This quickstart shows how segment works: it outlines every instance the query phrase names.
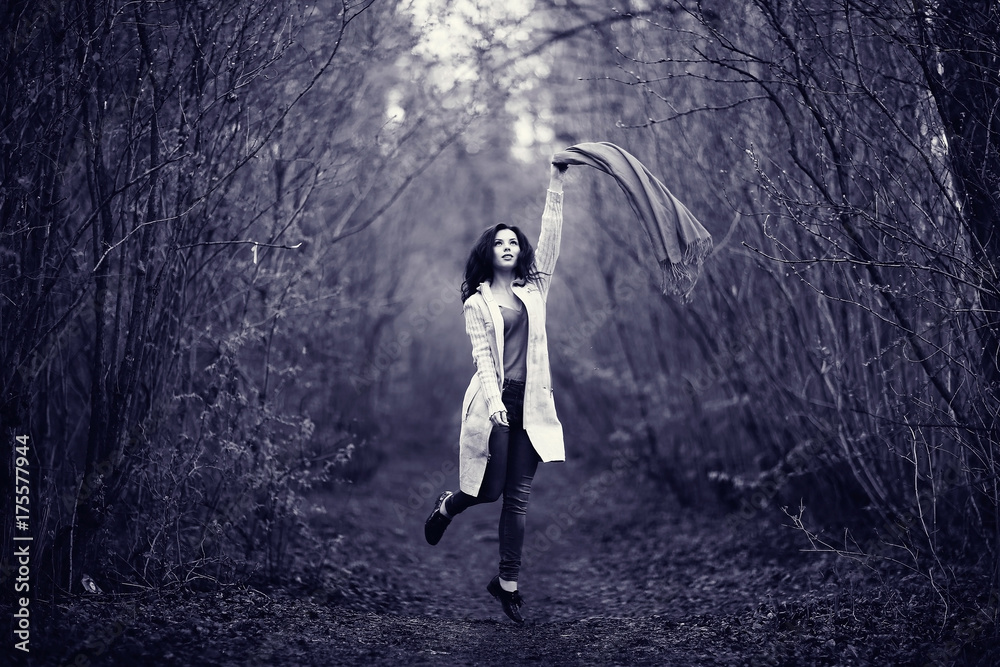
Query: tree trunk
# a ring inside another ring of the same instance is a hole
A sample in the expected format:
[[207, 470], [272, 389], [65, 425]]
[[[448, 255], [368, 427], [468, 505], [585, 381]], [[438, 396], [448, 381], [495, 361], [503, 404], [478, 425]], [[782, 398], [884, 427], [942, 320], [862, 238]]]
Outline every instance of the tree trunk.
[[[1000, 10], [995, 3], [983, 0], [947, 0], [938, 5], [940, 20], [935, 38], [928, 41], [938, 47], [926, 55], [925, 63], [932, 92], [947, 134], [950, 160], [957, 190], [962, 202], [962, 212], [972, 243], [972, 251], [980, 268], [979, 291], [983, 321], [980, 328], [983, 345], [982, 371], [993, 394], [1000, 390], [1000, 246], [1000, 202], [997, 195], [1000, 185], [1000, 122], [996, 113], [1000, 103], [1000, 74], [996, 46], [1000, 41]], [[995, 410], [992, 429], [996, 434]]]

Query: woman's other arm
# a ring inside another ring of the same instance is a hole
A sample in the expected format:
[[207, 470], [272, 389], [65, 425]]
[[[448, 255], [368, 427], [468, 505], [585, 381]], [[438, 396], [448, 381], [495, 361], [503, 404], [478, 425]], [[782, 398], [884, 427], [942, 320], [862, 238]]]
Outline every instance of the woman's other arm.
[[481, 310], [471, 298], [464, 304], [464, 312], [467, 332], [471, 340], [473, 357], [477, 367], [477, 372], [488, 411], [491, 416], [499, 412], [505, 412], [499, 385], [498, 374], [491, 347], [490, 335], [486, 328]]

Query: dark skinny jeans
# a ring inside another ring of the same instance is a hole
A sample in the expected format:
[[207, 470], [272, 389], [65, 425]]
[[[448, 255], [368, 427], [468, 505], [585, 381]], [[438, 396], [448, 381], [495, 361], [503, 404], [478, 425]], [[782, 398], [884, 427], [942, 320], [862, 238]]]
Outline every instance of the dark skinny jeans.
[[500, 557], [499, 572], [502, 579], [517, 582], [524, 539], [526, 513], [532, 480], [540, 460], [523, 427], [522, 415], [524, 392], [524, 383], [505, 380], [502, 395], [503, 403], [507, 411], [508, 427], [494, 425], [489, 440], [489, 452], [485, 473], [478, 495], [473, 497], [459, 490], [446, 501], [445, 511], [453, 517], [474, 505], [495, 502], [502, 494], [503, 502], [499, 524], [499, 547]]

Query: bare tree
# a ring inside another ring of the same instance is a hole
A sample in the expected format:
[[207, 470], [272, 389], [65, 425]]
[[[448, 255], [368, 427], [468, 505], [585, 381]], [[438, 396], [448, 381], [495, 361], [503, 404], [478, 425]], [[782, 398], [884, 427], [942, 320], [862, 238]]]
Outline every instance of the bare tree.
[[[338, 385], [365, 359], [348, 351], [385, 324], [386, 315], [363, 305], [380, 301], [375, 281], [391, 292], [392, 276], [378, 271], [372, 255], [399, 250], [355, 239], [376, 222], [453, 139], [457, 124], [414, 108], [408, 118], [390, 122], [386, 115], [392, 83], [414, 95], [422, 83], [394, 75], [398, 57], [411, 47], [410, 28], [391, 3], [347, 2], [324, 6], [288, 1], [94, 3], [83, 0], [54, 6], [9, 2], [4, 15], [2, 188], [2, 395], [4, 437], [30, 432], [37, 446], [39, 549], [47, 553], [44, 569], [58, 589], [69, 590], [82, 570], [143, 586], [227, 569], [235, 556], [279, 569], [302, 490], [345, 462], [377, 420], [362, 409], [367, 392], [353, 397]], [[334, 362], [324, 369], [308, 362], [325, 354]], [[337, 342], [318, 356], [311, 350], [331, 340]]]
[[[995, 488], [996, 394], [996, 239], [995, 97], [996, 15], [989, 3], [806, 3], [754, 0], [743, 3], [658, 2], [614, 11], [574, 4], [549, 7], [562, 21], [545, 48], [603, 47], [606, 60], [592, 58], [578, 72], [602, 104], [576, 105], [577, 132], [618, 140], [657, 168], [720, 239], [734, 231], [742, 244], [722, 243], [691, 306], [672, 310], [669, 329], [638, 323], [631, 311], [617, 315], [659, 344], [694, 338], [702, 365], [668, 352], [666, 364], [647, 354], [640, 365], [675, 379], [651, 399], [663, 415], [677, 415], [676, 387], [687, 384], [695, 415], [710, 405], [717, 415], [710, 426], [688, 418], [661, 425], [671, 470], [700, 469], [707, 454], [728, 492], [760, 506], [805, 501], [820, 516], [858, 528], [858, 543], [841, 547], [860, 559], [875, 553], [897, 559], [936, 582], [947, 581], [945, 562], [968, 539], [998, 555], [997, 492]], [[692, 450], [684, 444], [692, 437], [706, 444]]]

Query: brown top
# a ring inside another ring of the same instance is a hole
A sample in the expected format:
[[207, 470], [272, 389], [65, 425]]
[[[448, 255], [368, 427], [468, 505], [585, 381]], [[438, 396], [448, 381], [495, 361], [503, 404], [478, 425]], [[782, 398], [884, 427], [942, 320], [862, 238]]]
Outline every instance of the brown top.
[[503, 306], [499, 306], [504, 322], [504, 346], [503, 350], [504, 378], [511, 380], [525, 381], [526, 376], [526, 358], [528, 334], [527, 325], [528, 318], [524, 304], [520, 303], [520, 309], [513, 309]]

